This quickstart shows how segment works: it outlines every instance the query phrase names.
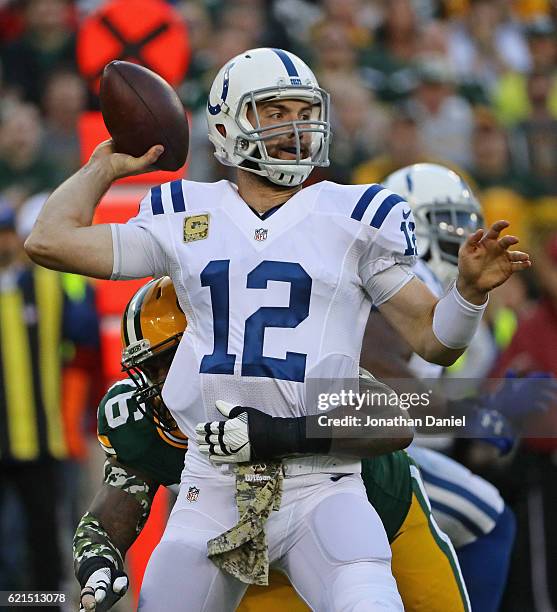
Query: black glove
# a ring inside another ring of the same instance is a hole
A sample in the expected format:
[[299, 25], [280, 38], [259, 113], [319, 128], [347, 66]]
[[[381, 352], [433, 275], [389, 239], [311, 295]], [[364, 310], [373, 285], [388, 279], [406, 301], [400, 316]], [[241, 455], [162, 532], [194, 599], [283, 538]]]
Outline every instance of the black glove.
[[196, 426], [196, 440], [202, 453], [208, 456], [210, 460], [216, 463], [237, 463], [269, 460], [295, 454], [327, 454], [331, 445], [331, 439], [326, 437], [320, 438], [306, 438], [307, 419], [313, 417], [299, 417], [289, 418], [273, 417], [255, 408], [238, 406], [220, 400], [216, 402], [217, 409], [229, 420], [200, 423]]

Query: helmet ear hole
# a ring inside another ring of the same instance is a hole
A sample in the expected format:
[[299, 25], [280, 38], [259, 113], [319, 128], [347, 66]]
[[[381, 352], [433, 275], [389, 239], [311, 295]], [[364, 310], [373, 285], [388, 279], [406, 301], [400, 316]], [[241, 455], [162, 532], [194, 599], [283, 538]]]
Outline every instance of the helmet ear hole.
[[226, 127], [222, 124], [218, 124], [215, 126], [219, 133], [220, 133], [225, 139], [227, 134], [226, 130]]

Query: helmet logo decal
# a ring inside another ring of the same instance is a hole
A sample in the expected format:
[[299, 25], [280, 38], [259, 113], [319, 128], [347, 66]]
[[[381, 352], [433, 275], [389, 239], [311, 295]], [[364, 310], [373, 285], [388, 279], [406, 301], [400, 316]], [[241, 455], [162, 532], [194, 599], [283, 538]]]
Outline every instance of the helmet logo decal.
[[225, 73], [224, 72], [223, 86], [220, 98], [221, 98], [221, 102], [213, 106], [210, 104], [210, 100], [208, 100], [208, 110], [211, 115], [216, 115], [220, 113], [222, 108], [221, 103], [225, 102], [228, 94], [229, 84], [229, 75], [230, 71], [234, 64], [232, 61], [227, 67]]
[[408, 172], [406, 176], [406, 180], [407, 186], [409, 192], [412, 192], [413, 188], [413, 182], [410, 171]]
[[294, 64], [292, 60], [288, 54], [284, 50], [280, 49], [273, 48], [272, 50], [276, 53], [281, 60], [285, 67], [287, 71], [288, 75], [290, 79], [291, 85], [302, 85], [302, 82]]

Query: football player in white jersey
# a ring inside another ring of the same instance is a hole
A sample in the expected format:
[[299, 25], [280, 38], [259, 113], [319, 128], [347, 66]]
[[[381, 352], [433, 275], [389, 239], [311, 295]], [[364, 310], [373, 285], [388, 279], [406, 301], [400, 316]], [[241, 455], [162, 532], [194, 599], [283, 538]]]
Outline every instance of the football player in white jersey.
[[[421, 446], [418, 438], [407, 451], [419, 465], [436, 520], [445, 533], [451, 538], [457, 552], [473, 609], [483, 612], [496, 612], [499, 607], [506, 581], [515, 530], [514, 516], [494, 486], [442, 453]], [[468, 235], [482, 224], [481, 208], [470, 188], [454, 171], [437, 164], [419, 163], [397, 170], [384, 180], [385, 186], [403, 195], [412, 208], [416, 222], [416, 235], [420, 257], [413, 271], [439, 297], [457, 275], [458, 251]], [[443, 368], [425, 361], [396, 337], [396, 332], [375, 314], [369, 320], [362, 353], [362, 363], [387, 379], [404, 378], [434, 379], [442, 375]], [[524, 411], [533, 409], [540, 397], [534, 397], [534, 393], [550, 392], [554, 382], [546, 379], [547, 385], [534, 387], [527, 381], [509, 380], [513, 397], [506, 391], [476, 399], [478, 410], [487, 402], [491, 418], [482, 429], [482, 419], [477, 419], [474, 432], [477, 437], [498, 447], [502, 455], [509, 452], [515, 440], [506, 423], [504, 412], [512, 409], [511, 402]], [[498, 429], [506, 429], [507, 435], [493, 436]], [[379, 335], [382, 351], [374, 351]], [[450, 444], [450, 438], [442, 438], [443, 442]]]
[[[181, 430], [192, 439], [197, 424], [223, 418], [214, 405], [220, 399], [239, 405], [257, 404], [275, 416], [302, 417], [316, 404], [311, 379], [357, 379], [362, 337], [372, 302], [422, 358], [445, 365], [452, 364], [465, 349], [482, 317], [490, 290], [504, 282], [514, 272], [530, 267], [529, 255], [508, 249], [519, 240], [499, 233], [509, 225], [504, 220], [471, 235], [460, 251], [458, 281], [447, 295], [438, 300], [412, 272], [416, 251], [412, 213], [404, 199], [379, 185], [345, 186], [323, 182], [301, 189], [314, 166], [328, 165], [329, 101], [309, 68], [296, 56], [280, 49], [248, 50], [229, 61], [216, 76], [207, 103], [209, 134], [219, 161], [237, 168], [237, 185], [227, 181], [211, 184], [177, 181], [153, 188], [141, 203], [138, 215], [126, 224], [91, 226], [94, 209], [114, 179], [147, 170], [163, 150], [157, 144], [139, 159], [115, 153], [110, 141], [98, 146], [87, 165], [62, 184], [49, 198], [25, 246], [31, 258], [45, 266], [112, 280], [170, 274], [190, 326], [181, 341], [163, 389], [163, 397]], [[303, 599], [315, 610], [402, 610], [402, 605], [390, 569], [390, 553], [385, 533], [373, 508], [367, 502], [360, 475], [361, 439], [312, 439], [304, 450], [308, 456], [283, 460], [284, 483], [280, 507], [264, 523], [269, 563], [285, 572]], [[150, 561], [143, 584], [140, 609], [149, 610], [187, 610], [234, 610], [247, 585], [219, 569], [207, 556], [207, 542], [238, 523], [234, 472], [213, 466], [192, 443], [182, 478], [181, 491], [164, 535]]]

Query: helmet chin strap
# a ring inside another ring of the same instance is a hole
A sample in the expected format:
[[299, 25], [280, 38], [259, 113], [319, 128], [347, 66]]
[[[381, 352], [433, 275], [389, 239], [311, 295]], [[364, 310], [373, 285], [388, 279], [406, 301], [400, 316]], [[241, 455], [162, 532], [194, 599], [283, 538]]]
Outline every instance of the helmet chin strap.
[[[298, 167], [303, 172], [291, 172], [292, 166], [282, 167], [276, 166], [267, 169], [267, 178], [275, 184], [287, 187], [297, 186], [305, 181], [313, 169], [313, 166], [306, 166], [302, 168]], [[287, 170], [283, 168], [289, 168]]]
[[250, 160], [245, 160], [237, 167], [242, 170], [247, 171], [260, 176], [268, 180], [274, 184], [286, 187], [291, 187], [298, 186], [306, 180], [315, 166], [278, 165], [274, 166], [267, 165], [263, 162], [257, 162]]

